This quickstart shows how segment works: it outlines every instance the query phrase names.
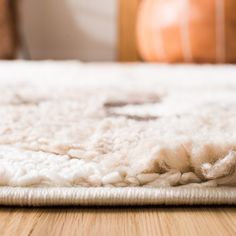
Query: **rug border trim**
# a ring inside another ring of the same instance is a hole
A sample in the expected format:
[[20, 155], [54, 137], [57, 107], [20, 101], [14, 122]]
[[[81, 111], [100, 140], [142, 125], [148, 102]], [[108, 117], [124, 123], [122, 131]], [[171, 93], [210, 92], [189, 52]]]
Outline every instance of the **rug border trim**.
[[115, 188], [111, 188], [99, 187], [95, 188], [75, 187], [49, 187], [31, 188], [9, 187], [0, 187], [0, 205], [11, 206], [109, 206], [122, 205], [130, 206], [153, 205], [218, 205], [222, 204], [231, 205], [236, 205], [236, 187], [208, 187], [200, 188], [180, 187], [158, 188], [145, 188], [137, 187]]

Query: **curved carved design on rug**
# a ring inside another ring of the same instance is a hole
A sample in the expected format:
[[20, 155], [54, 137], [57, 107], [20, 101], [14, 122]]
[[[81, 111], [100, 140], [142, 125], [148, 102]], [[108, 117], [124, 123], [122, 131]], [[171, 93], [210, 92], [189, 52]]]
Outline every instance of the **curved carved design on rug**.
[[159, 187], [186, 185], [191, 186], [207, 186], [230, 185], [235, 186], [236, 182], [235, 172], [236, 160], [236, 137], [233, 131], [236, 123], [236, 98], [235, 87], [228, 88], [219, 83], [210, 86], [207, 81], [196, 81], [192, 84], [188, 83], [171, 84], [167, 81], [149, 80], [149, 88], [141, 82], [134, 86], [133, 82], [127, 80], [125, 86], [121, 86], [119, 81], [113, 84], [104, 82], [103, 87], [97, 82], [87, 85], [65, 82], [58, 84], [56, 80], [46, 86], [38, 81], [26, 80], [20, 83], [2, 83], [0, 89], [0, 181], [0, 185], [5, 186], [111, 186], [119, 187], [132, 186]]

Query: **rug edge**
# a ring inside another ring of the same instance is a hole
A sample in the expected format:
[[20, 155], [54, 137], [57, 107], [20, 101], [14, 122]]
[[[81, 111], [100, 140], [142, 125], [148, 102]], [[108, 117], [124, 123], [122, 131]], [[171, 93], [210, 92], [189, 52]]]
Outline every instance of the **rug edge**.
[[135, 187], [119, 188], [86, 188], [52, 187], [48, 188], [44, 187], [40, 188], [30, 188], [8, 187], [0, 187], [0, 205], [5, 206], [117, 206], [127, 206], [162, 205], [236, 205], [236, 187], [206, 187], [202, 188], [184, 187], [156, 188], [157, 189], [149, 188], [139, 188]]

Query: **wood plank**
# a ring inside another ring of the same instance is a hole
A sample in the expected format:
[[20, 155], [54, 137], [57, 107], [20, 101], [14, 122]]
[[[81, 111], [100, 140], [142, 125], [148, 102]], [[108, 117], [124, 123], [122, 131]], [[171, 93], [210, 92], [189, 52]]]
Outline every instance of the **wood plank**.
[[236, 208], [224, 207], [209, 208], [205, 207], [192, 208], [186, 207], [173, 207], [120, 208], [115, 208], [0, 208], [0, 236], [17, 235], [21, 236], [30, 235], [87, 235], [141, 235], [205, 235], [236, 235]]
[[140, 1], [141, 0], [119, 0], [119, 24], [118, 22], [119, 27], [118, 34], [119, 34], [118, 38], [118, 60], [123, 62], [127, 62], [138, 61], [139, 57], [136, 42], [136, 19], [137, 11]]

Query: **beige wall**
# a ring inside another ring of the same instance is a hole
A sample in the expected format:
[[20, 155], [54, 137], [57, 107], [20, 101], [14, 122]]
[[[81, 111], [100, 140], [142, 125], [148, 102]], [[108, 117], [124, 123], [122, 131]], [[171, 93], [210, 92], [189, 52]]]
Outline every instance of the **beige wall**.
[[21, 20], [23, 36], [32, 59], [79, 59], [84, 61], [111, 60], [116, 60], [116, 44], [117, 24], [116, 20], [117, 10], [117, 5], [116, 0], [23, 0], [20, 10], [21, 14]]

